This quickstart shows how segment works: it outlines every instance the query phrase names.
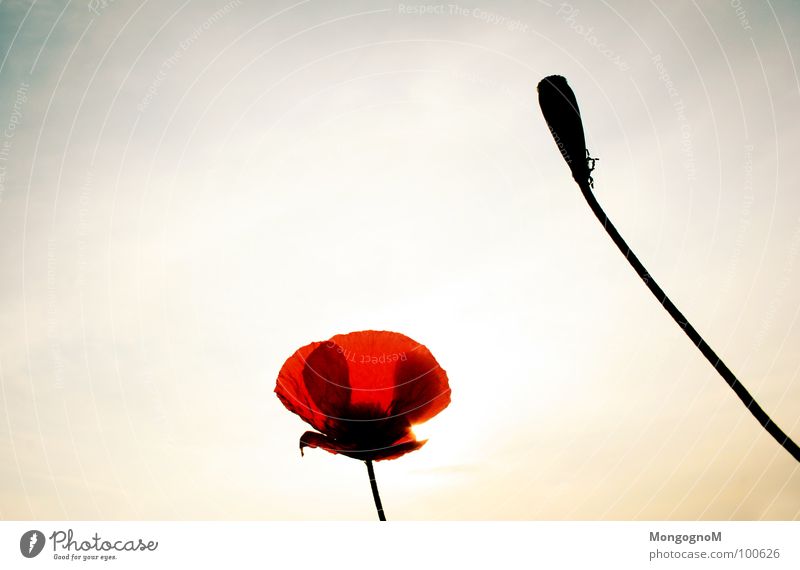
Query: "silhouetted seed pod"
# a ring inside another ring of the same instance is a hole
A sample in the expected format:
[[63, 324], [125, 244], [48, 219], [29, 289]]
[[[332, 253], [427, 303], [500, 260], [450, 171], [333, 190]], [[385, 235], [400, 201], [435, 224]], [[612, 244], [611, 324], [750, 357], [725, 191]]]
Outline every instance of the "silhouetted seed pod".
[[586, 146], [584, 132], [580, 112], [576, 98], [564, 77], [557, 75], [545, 77], [538, 85], [539, 105], [558, 148], [571, 170], [574, 180], [580, 185], [587, 183], [591, 186], [591, 172], [594, 167], [594, 159], [590, 158]]
[[580, 111], [574, 94], [563, 76], [552, 75], [542, 80], [538, 86], [540, 108], [558, 148], [571, 170], [573, 176], [589, 206], [611, 239], [657, 300], [734, 392], [761, 426], [800, 464], [800, 448], [770, 417], [733, 373], [668, 297], [628, 245], [602, 208], [592, 191], [593, 182], [591, 175], [596, 159], [590, 157], [586, 146]]

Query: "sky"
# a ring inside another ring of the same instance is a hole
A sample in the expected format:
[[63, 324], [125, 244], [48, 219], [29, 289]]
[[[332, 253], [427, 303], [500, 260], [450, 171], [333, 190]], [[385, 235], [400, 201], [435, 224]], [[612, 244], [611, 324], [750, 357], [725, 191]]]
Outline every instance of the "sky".
[[796, 462], [763, 430], [641, 283], [592, 215], [559, 155], [538, 108], [535, 85], [548, 74], [565, 75], [580, 102], [589, 150], [599, 159], [594, 175], [596, 197], [650, 272], [782, 429], [800, 441], [800, 185], [795, 154], [800, 136], [800, 9], [792, 0], [756, 2], [511, 1], [407, 4], [390, 1], [0, 1], [0, 519], [369, 520], [376, 518], [364, 464], [314, 448], [300, 457], [297, 440], [308, 427], [273, 394], [278, 370], [295, 349], [336, 334], [369, 329], [398, 331], [427, 346], [449, 375], [453, 403], [415, 433], [430, 440], [420, 451], [374, 465], [388, 519], [416, 520], [800, 520], [800, 471]]

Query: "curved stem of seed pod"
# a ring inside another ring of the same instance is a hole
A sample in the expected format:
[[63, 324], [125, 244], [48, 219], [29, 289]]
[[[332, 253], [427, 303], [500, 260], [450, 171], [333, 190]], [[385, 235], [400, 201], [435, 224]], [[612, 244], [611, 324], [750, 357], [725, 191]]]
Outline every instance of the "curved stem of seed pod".
[[624, 240], [603, 210], [593, 193], [588, 180], [578, 183], [584, 196], [590, 207], [613, 241], [656, 298], [732, 389], [755, 418], [764, 428], [796, 461], [800, 462], [800, 447], [787, 435], [780, 428], [761, 407], [737, 378], [673, 303], [653, 278]]
[[380, 521], [386, 521], [386, 520], [379, 493], [371, 459], [365, 461], [367, 467], [371, 488], [374, 500], [378, 515]]

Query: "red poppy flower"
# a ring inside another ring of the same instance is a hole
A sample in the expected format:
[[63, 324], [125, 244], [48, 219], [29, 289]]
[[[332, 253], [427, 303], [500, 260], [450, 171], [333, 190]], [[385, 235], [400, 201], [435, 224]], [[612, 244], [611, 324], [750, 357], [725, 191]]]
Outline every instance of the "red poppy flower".
[[427, 440], [418, 441], [411, 430], [412, 426], [429, 420], [450, 404], [450, 391], [447, 375], [426, 347], [399, 333], [384, 331], [361, 331], [332, 337], [329, 341], [314, 342], [297, 350], [285, 363], [279, 373], [275, 392], [286, 408], [295, 413], [317, 430], [304, 433], [300, 439], [301, 454], [304, 447], [319, 447], [329, 452], [367, 461], [393, 459], [420, 448]]

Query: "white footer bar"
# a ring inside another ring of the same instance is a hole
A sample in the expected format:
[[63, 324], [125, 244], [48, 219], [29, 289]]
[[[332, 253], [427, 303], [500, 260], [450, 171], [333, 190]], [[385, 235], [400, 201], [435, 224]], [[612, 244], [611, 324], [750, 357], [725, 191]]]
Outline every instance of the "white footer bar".
[[561, 568], [566, 567], [631, 569], [708, 568], [800, 569], [800, 522], [367, 522], [118, 522], [96, 521], [0, 521], [0, 568], [108, 568], [118, 570], [130, 568], [183, 568], [196, 564], [204, 567], [253, 568], [387, 569], [472, 568]]

